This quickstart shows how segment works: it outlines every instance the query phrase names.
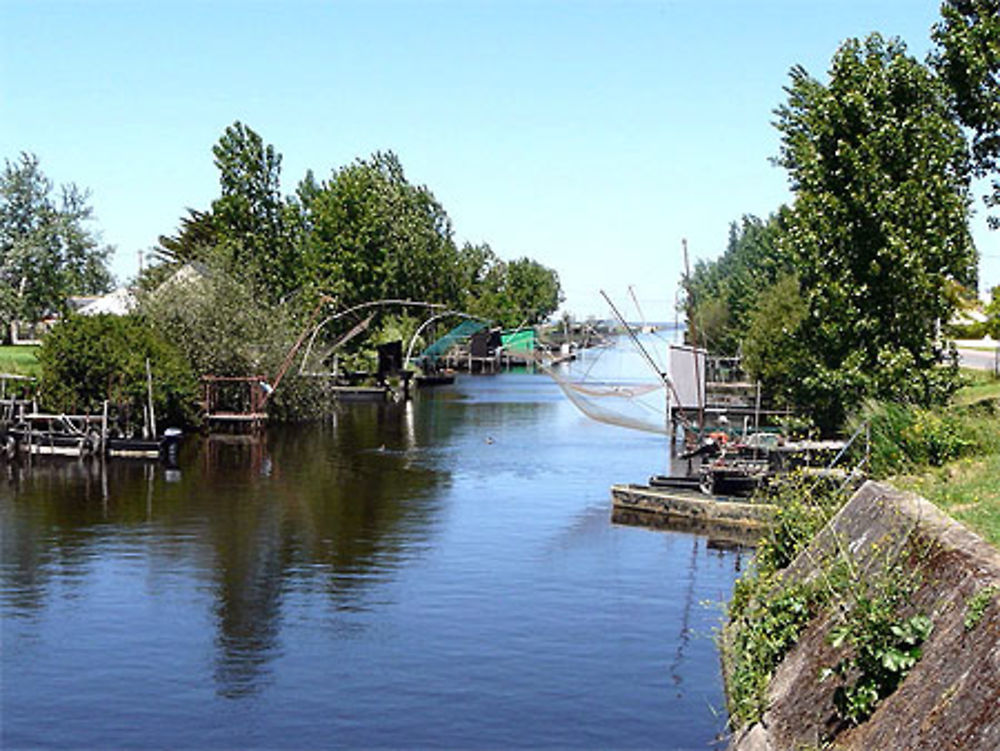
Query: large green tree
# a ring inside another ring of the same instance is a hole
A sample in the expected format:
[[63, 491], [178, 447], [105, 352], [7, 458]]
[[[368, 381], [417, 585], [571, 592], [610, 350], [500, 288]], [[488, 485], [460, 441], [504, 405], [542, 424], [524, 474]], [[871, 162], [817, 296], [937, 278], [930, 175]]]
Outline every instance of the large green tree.
[[461, 269], [449, 217], [428, 188], [411, 184], [407, 179], [397, 155], [390, 153], [378, 153], [333, 172], [329, 180], [317, 184], [309, 175], [298, 190], [307, 232], [305, 265], [312, 284], [330, 293], [343, 305], [383, 298], [413, 299], [455, 305], [461, 302]]
[[[948, 86], [952, 104], [960, 120], [973, 134], [972, 150], [977, 177], [991, 179], [991, 192], [984, 197], [986, 205], [992, 209], [1000, 209], [1000, 0], [945, 0], [941, 7], [942, 20], [933, 27], [932, 36], [938, 46], [930, 60]], [[989, 216], [990, 227], [1000, 228], [1000, 215]]]
[[707, 346], [713, 352], [730, 355], [737, 353], [750, 323], [750, 316], [762, 291], [775, 282], [780, 275], [790, 272], [788, 254], [783, 254], [778, 240], [782, 230], [780, 212], [766, 220], [747, 215], [738, 223], [731, 224], [727, 249], [717, 260], [698, 262], [686, 285], [685, 311], [690, 325], [689, 336], [698, 340], [694, 344]]
[[900, 40], [886, 41], [876, 33], [863, 41], [847, 40], [835, 54], [826, 85], [799, 67], [792, 69], [787, 102], [776, 111], [782, 142], [778, 163], [787, 169], [795, 196], [782, 240], [794, 264], [808, 312], [796, 334], [810, 357], [809, 369], [796, 382], [798, 402], [809, 407], [825, 429], [841, 423], [846, 409], [868, 396], [930, 402], [944, 398], [954, 385], [954, 368], [944, 368], [937, 335], [940, 324], [950, 319], [954, 300], [947, 292], [948, 281], [975, 282], [977, 256], [969, 233], [970, 179], [966, 140], [948, 108], [944, 87], [932, 72], [908, 54]]
[[113, 279], [106, 264], [113, 248], [100, 243], [98, 235], [86, 225], [92, 216], [87, 193], [71, 183], [62, 186], [58, 197], [54, 195], [54, 184], [45, 176], [35, 155], [24, 153], [15, 161], [6, 160], [0, 183], [0, 323], [4, 324], [0, 340], [7, 335], [11, 320], [36, 320], [45, 313], [65, 313], [68, 295], [99, 294], [109, 290]]
[[[294, 232], [296, 208], [283, 199], [280, 189], [281, 155], [256, 132], [238, 120], [226, 130], [212, 150], [219, 176], [221, 196], [212, 203], [212, 215], [217, 242], [223, 245], [229, 253], [231, 269], [249, 275], [261, 289], [268, 291], [276, 298], [285, 297], [299, 285], [298, 256]], [[192, 212], [192, 222], [184, 229], [201, 230], [198, 216]]]

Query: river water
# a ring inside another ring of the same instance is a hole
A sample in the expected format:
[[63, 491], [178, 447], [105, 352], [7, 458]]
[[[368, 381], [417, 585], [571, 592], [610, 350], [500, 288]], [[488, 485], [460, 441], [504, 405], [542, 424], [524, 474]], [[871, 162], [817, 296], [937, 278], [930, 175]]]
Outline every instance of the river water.
[[[609, 486], [668, 469], [664, 438], [597, 423], [580, 414], [544, 374], [506, 373], [460, 379], [456, 386], [423, 392], [409, 404], [345, 404], [331, 422], [269, 430], [259, 442], [187, 439], [177, 471], [142, 462], [36, 462], [31, 468], [0, 465], [2, 653], [2, 747], [227, 749], [368, 748], [711, 748], [726, 723], [713, 630], [747, 553], [713, 547], [704, 537], [611, 524]], [[588, 368], [589, 353], [572, 368]]]

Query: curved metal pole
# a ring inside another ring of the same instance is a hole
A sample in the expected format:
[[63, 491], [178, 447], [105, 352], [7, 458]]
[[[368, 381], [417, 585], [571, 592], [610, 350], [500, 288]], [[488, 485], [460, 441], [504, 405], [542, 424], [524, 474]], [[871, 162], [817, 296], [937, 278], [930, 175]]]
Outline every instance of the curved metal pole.
[[326, 318], [316, 325], [309, 339], [300, 367], [301, 374], [305, 364], [308, 360], [316, 337], [321, 329], [330, 323], [352, 313], [372, 307], [389, 306], [394, 305], [431, 308], [444, 308], [444, 304], [431, 303], [407, 300], [393, 299], [389, 299], [363, 303], [353, 306]]
[[425, 328], [434, 321], [445, 317], [452, 316], [460, 317], [469, 320], [477, 320], [489, 323], [488, 319], [485, 319], [458, 311], [449, 310], [435, 314], [424, 321], [417, 329], [410, 341], [404, 361], [403, 368], [407, 369], [410, 362], [413, 349], [418, 338]]

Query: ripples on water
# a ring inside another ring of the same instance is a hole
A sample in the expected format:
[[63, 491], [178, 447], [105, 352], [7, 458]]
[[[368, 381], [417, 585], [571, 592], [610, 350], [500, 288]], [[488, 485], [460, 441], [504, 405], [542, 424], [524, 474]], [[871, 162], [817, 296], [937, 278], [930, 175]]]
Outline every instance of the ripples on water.
[[609, 486], [666, 469], [664, 439], [593, 423], [575, 411], [545, 376], [512, 373], [466, 379], [407, 405], [346, 405], [332, 422], [273, 430], [257, 443], [188, 440], [178, 473], [148, 463], [110, 462], [106, 468], [71, 461], [4, 470], [0, 483], [2, 523], [2, 747], [257, 748], [373, 747], [440, 748], [708, 748], [725, 723], [713, 632], [722, 614], [715, 604], [727, 597], [744, 554], [712, 548], [703, 537], [611, 525]]

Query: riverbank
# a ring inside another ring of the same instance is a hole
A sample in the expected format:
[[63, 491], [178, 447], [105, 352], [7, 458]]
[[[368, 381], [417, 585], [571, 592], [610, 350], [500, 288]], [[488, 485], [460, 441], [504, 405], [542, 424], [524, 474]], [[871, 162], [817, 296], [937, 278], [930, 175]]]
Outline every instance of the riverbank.
[[957, 393], [953, 401], [953, 407], [963, 418], [969, 431], [976, 434], [979, 449], [973, 453], [944, 463], [940, 467], [924, 466], [892, 474], [888, 479], [898, 488], [911, 491], [925, 498], [1000, 549], [1000, 379], [985, 373], [967, 373], [969, 384]]
[[926, 410], [905, 405], [870, 405], [865, 411], [870, 440], [870, 470], [887, 483], [868, 483], [850, 499], [798, 481], [785, 495], [777, 522], [760, 544], [754, 567], [736, 585], [721, 646], [731, 725], [739, 730], [731, 747], [737, 750], [834, 746], [848, 748], [996, 748], [1000, 742], [1000, 614], [1000, 393], [1000, 381], [985, 374], [973, 378], [946, 409]]
[[[853, 749], [892, 748], [922, 749], [961, 748], [972, 751], [1000, 746], [1000, 552], [922, 498], [871, 481], [861, 488], [835, 517], [768, 585], [769, 603], [762, 609], [773, 625], [783, 623], [772, 635], [786, 646], [773, 662], [761, 700], [759, 717], [743, 726], [730, 743], [731, 751], [829, 747]], [[723, 639], [723, 659], [730, 702], [738, 698], [746, 666], [741, 650], [747, 646], [747, 634], [767, 625], [746, 620], [756, 609], [750, 603], [728, 624]], [[840, 578], [849, 571], [851, 581]], [[797, 601], [803, 608], [788, 607]]]

